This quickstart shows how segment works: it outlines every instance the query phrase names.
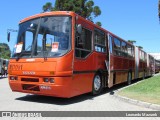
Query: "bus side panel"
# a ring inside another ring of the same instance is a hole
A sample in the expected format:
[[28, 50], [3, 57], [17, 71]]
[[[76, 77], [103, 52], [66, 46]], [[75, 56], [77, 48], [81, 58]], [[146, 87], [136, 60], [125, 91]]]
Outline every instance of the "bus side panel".
[[114, 74], [113, 69], [114, 63], [113, 54], [110, 54], [110, 69], [109, 73], [110, 71], [110, 76], [108, 77], [111, 77], [107, 80], [110, 80], [108, 82], [108, 86], [109, 88], [113, 86], [113, 72]]
[[73, 78], [72, 86], [74, 94], [73, 92], [73, 94], [79, 95], [84, 93], [91, 92], [92, 88], [92, 81], [94, 74], [94, 67], [93, 63], [94, 55], [92, 54], [87, 57], [88, 58], [83, 59], [79, 58], [75, 58], [74, 63]]
[[127, 81], [128, 70], [129, 64], [129, 60], [120, 56], [115, 56], [113, 57], [114, 61], [114, 71], [113, 69], [114, 73], [114, 78], [115, 76], [114, 80], [115, 79], [113, 83], [116, 84], [123, 83], [121, 82]]
[[74, 66], [74, 70], [73, 74], [74, 72], [73, 81], [73, 88], [76, 93], [77, 94], [81, 94], [89, 92], [93, 91], [92, 90], [92, 85], [94, 76], [98, 70], [103, 70], [107, 69], [105, 67], [105, 63], [106, 55], [102, 53], [94, 52], [87, 57], [88, 58], [82, 59], [75, 58]]
[[[132, 75], [132, 80], [136, 79], [135, 78], [135, 57], [129, 59], [129, 63], [128, 70], [131, 71]], [[127, 75], [127, 77], [128, 77], [128, 76]]]
[[116, 84], [121, 83], [123, 75], [121, 69], [122, 71], [123, 63], [123, 59], [122, 58], [118, 56], [114, 56], [114, 74], [115, 74], [114, 78], [115, 76], [114, 80], [115, 78], [114, 84]]
[[140, 60], [139, 64], [140, 62], [139, 67], [139, 78], [143, 78], [143, 77], [145, 73], [146, 68], [147, 70], [147, 63], [141, 60]]
[[105, 63], [106, 58], [107, 60], [107, 55], [104, 53], [94, 52], [93, 55], [94, 53], [93, 66], [95, 68], [92, 68], [96, 71], [101, 70], [106, 70], [107, 69]]
[[73, 79], [71, 83], [73, 87], [72, 88], [72, 94], [71, 92], [72, 96], [74, 96], [79, 95], [93, 91], [92, 90], [92, 80], [94, 76], [94, 73], [77, 73], [73, 75]]

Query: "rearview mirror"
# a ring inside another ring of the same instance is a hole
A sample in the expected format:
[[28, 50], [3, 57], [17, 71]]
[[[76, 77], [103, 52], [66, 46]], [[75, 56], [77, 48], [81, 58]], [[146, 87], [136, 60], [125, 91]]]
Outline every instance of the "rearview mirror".
[[7, 39], [9, 43], [10, 40], [10, 32], [7, 32]]
[[77, 31], [80, 35], [82, 32], [82, 26], [83, 25], [79, 24], [77, 26]]

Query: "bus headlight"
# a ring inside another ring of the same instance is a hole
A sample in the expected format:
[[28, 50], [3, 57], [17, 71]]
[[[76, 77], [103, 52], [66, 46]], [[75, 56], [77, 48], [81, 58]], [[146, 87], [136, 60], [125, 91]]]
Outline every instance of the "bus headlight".
[[10, 80], [18, 80], [18, 77], [16, 76], [10, 76]]
[[54, 83], [55, 82], [53, 77], [52, 79], [51, 77], [50, 82], [50, 83]]
[[49, 82], [49, 79], [48, 78], [44, 78], [44, 82]]
[[49, 83], [54, 83], [55, 82], [54, 78], [45, 78], [42, 80], [46, 83], [51, 82]]

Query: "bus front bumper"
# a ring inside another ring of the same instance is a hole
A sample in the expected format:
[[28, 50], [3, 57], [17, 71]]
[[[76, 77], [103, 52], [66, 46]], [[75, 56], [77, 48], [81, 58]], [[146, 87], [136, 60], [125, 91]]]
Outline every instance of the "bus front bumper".
[[52, 80], [54, 79], [54, 81], [50, 82], [49, 79], [51, 80], [49, 77], [47, 82], [47, 79], [45, 82], [46, 77], [33, 77], [27, 78], [29, 77], [22, 76], [18, 78], [16, 79], [18, 80], [11, 80], [12, 78], [13, 77], [9, 76], [9, 84], [12, 91], [19, 92], [34, 94], [48, 96], [58, 97], [69, 98], [73, 96], [72, 94], [71, 96], [72, 87], [71, 83], [72, 77], [56, 77], [52, 78]]

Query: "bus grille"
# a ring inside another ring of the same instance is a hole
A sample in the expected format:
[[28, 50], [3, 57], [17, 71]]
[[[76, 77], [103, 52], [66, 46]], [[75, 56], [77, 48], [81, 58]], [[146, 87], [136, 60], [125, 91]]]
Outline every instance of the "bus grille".
[[36, 91], [40, 91], [39, 86], [38, 85], [26, 84], [22, 84], [23, 91], [24, 90]]
[[21, 78], [21, 81], [30, 82], [39, 82], [39, 79], [37, 78]]

